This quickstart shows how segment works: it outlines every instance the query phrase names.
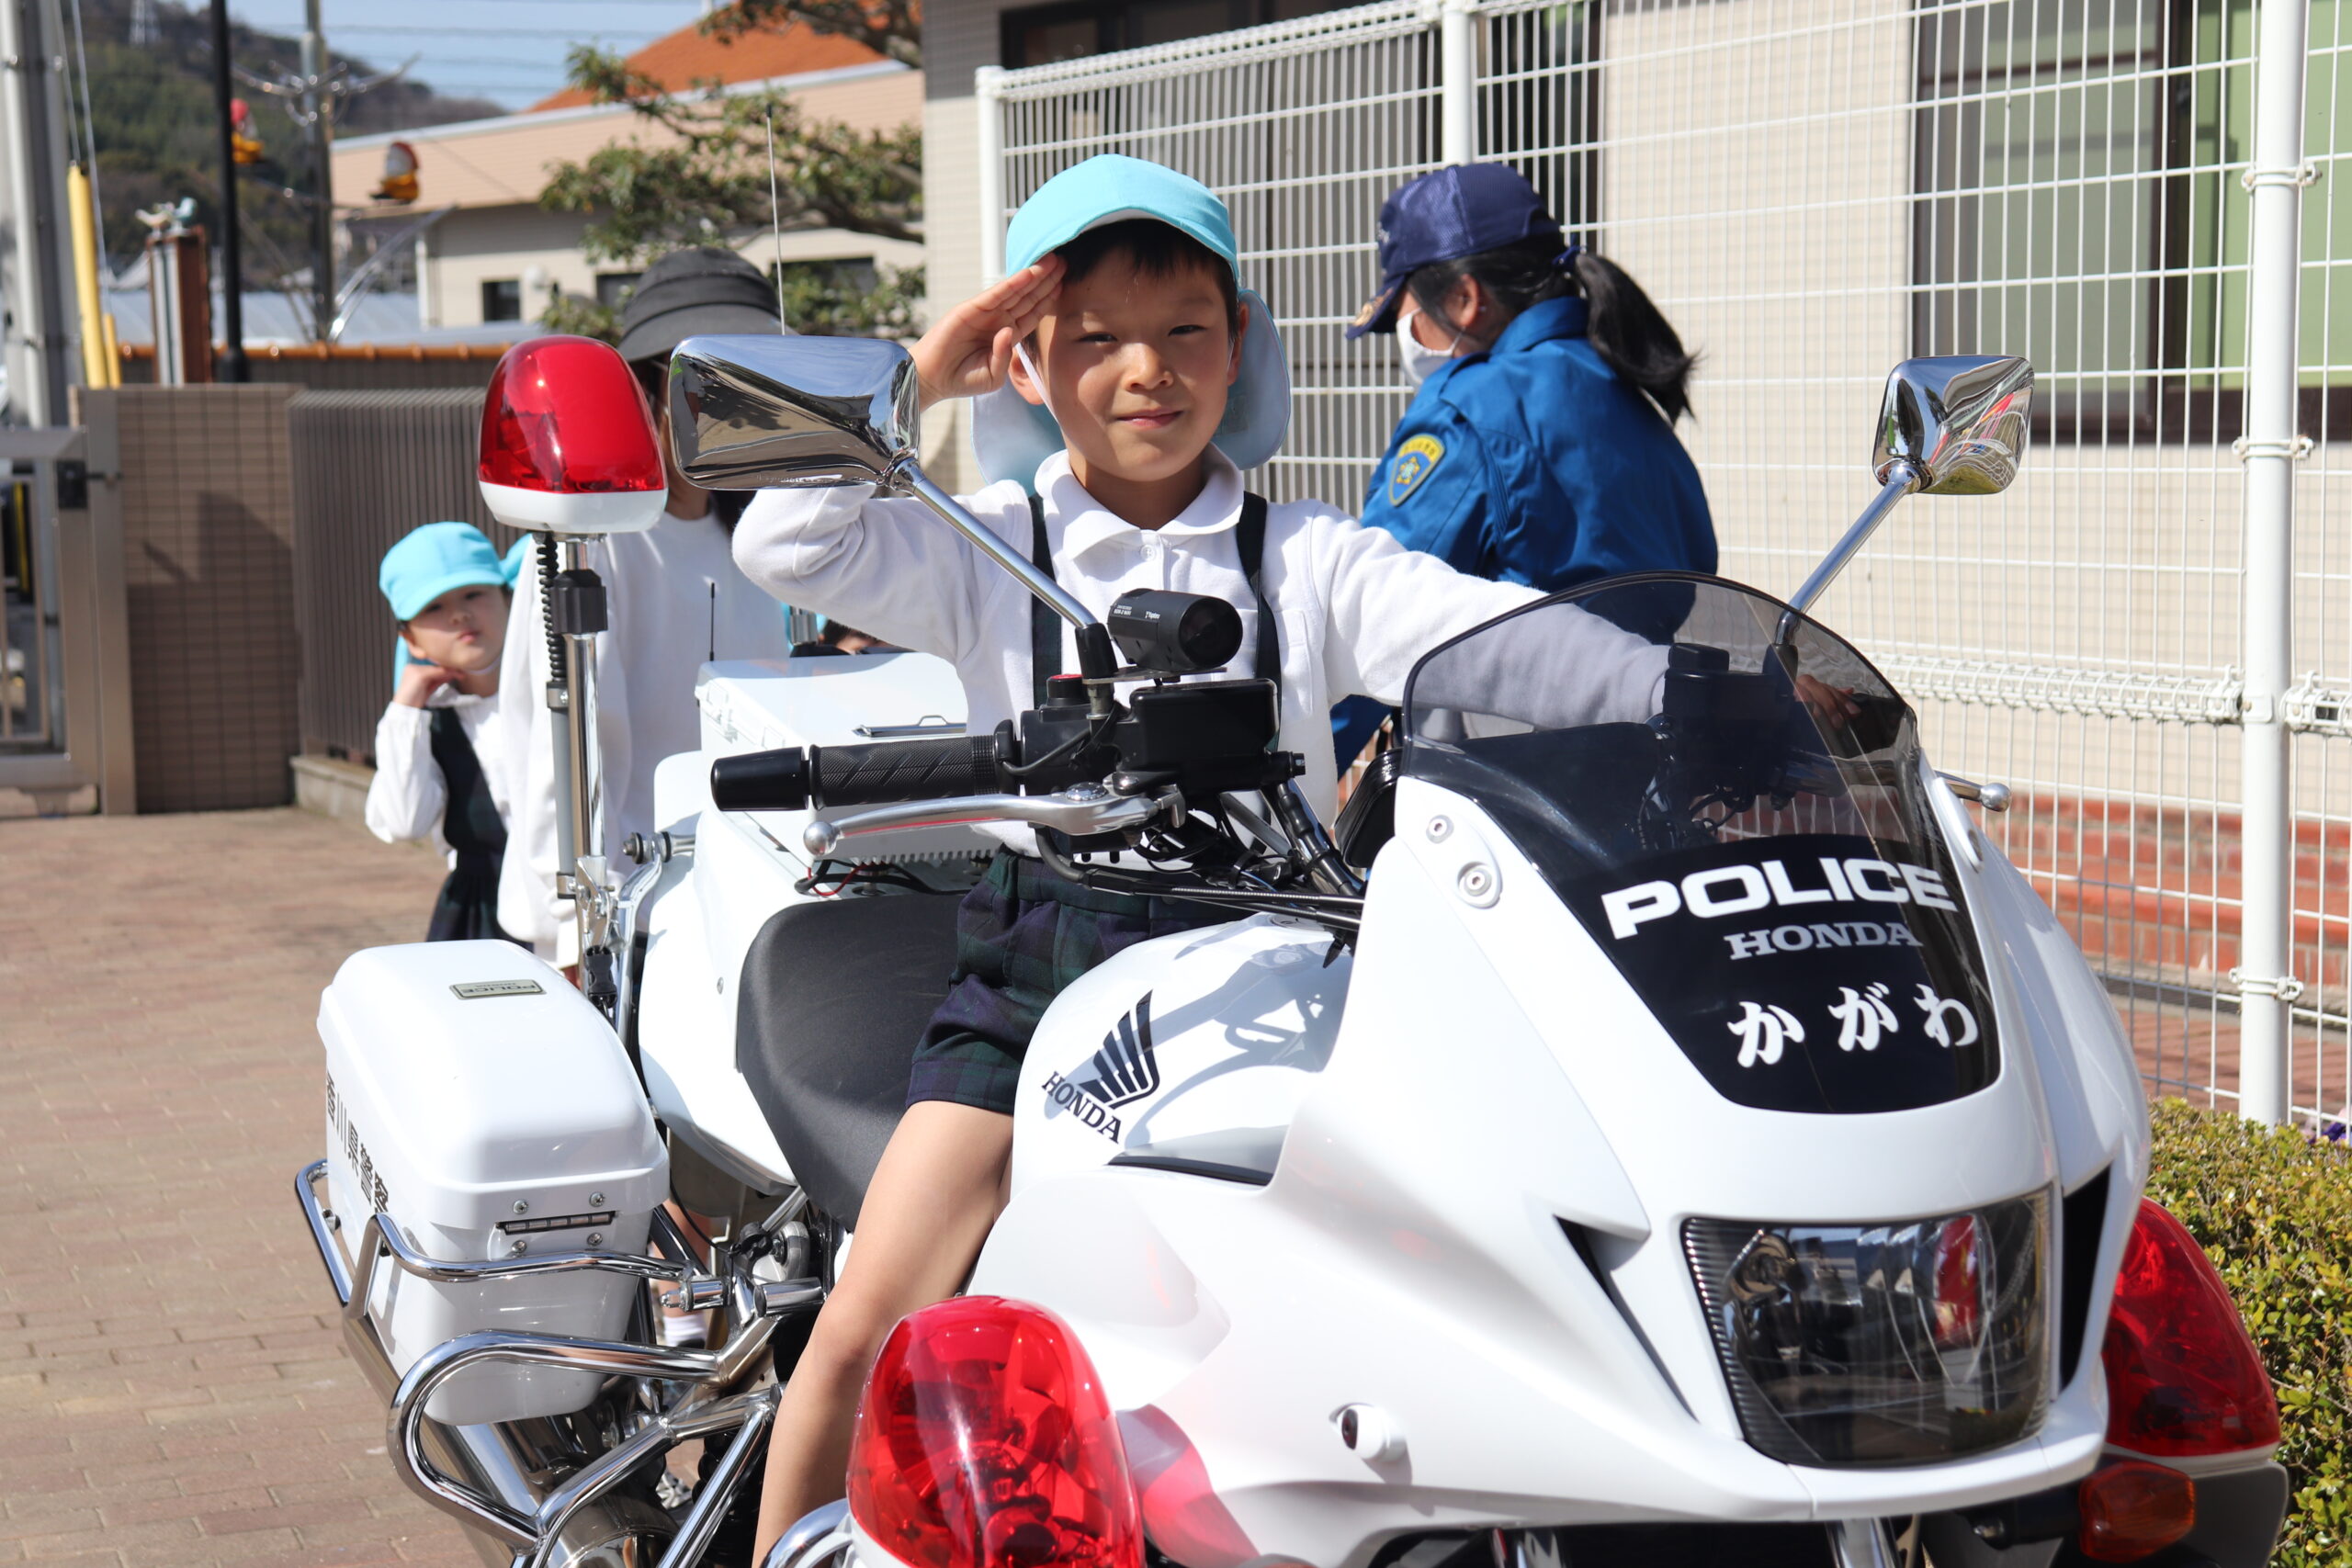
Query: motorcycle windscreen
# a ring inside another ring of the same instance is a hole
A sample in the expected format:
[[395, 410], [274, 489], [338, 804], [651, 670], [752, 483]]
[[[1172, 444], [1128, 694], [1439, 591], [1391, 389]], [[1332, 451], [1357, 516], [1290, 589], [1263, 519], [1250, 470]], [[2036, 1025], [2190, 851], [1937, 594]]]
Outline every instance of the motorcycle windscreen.
[[1773, 600], [1730, 583], [1676, 574], [1613, 580], [1543, 601], [1456, 637], [1420, 660], [1407, 685], [1403, 772], [1476, 799], [1539, 869], [1715, 1091], [1753, 1109], [1815, 1113], [1880, 1113], [1946, 1102], [1986, 1088], [1998, 1073], [1997, 1034], [1984, 971], [1950, 852], [1929, 801], [1914, 714], [1854, 649]]

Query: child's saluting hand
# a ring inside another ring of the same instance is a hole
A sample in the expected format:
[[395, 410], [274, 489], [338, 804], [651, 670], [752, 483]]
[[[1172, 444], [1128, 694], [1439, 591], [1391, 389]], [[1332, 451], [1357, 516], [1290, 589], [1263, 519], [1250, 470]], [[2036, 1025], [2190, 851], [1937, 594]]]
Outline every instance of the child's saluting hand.
[[923, 336], [911, 350], [924, 410], [948, 399], [978, 397], [997, 389], [1007, 380], [1015, 345], [1034, 331], [1046, 312], [1059, 286], [1066, 265], [1057, 254], [1049, 254], [950, 310]]

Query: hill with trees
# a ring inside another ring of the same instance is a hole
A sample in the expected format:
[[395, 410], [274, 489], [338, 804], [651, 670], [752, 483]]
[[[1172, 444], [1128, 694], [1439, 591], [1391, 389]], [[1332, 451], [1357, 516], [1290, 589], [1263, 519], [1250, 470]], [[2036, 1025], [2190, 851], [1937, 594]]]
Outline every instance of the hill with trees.
[[[134, 212], [192, 196], [209, 234], [219, 237], [218, 149], [209, 8], [159, 0], [80, 0], [81, 46], [87, 62], [89, 121], [97, 152], [97, 176], [106, 248], [117, 270], [137, 254], [146, 235]], [[240, 207], [247, 228], [247, 287], [270, 288], [275, 276], [305, 265], [307, 239], [300, 198], [312, 195], [315, 179], [301, 134], [277, 100], [241, 85], [235, 90], [250, 106], [269, 162], [247, 172]], [[442, 96], [424, 84], [405, 79], [384, 85], [348, 104], [337, 129], [354, 135], [496, 116], [503, 109], [487, 99]], [[233, 62], [266, 77], [300, 68], [300, 39], [243, 26], [232, 19]], [[72, 117], [80, 146], [81, 100], [76, 64], [69, 54], [68, 68], [76, 77]], [[338, 51], [334, 58], [364, 75], [378, 67]]]

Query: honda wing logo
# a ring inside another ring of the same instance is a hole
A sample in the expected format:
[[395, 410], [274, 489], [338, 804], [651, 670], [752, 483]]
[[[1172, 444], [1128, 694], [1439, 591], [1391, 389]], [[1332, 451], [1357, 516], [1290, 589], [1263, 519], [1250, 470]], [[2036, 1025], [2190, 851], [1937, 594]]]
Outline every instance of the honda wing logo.
[[1147, 993], [1111, 1030], [1079, 1077], [1067, 1077], [1057, 1072], [1049, 1075], [1043, 1089], [1048, 1101], [1070, 1111], [1078, 1121], [1116, 1143], [1123, 1134], [1120, 1119], [1112, 1112], [1117, 1108], [1148, 1097], [1160, 1087], [1161, 1078], [1151, 1033], [1150, 994]]
[[1160, 1077], [1150, 1030], [1150, 995], [1147, 993], [1130, 1013], [1118, 1021], [1091, 1061], [1091, 1080], [1080, 1084], [1081, 1089], [1114, 1109], [1147, 1097], [1159, 1088]]

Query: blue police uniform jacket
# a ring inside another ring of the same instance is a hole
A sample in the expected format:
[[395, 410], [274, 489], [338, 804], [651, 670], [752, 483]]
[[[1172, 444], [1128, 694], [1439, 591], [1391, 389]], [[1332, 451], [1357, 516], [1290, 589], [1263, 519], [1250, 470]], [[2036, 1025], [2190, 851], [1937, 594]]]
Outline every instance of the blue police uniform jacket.
[[[1467, 573], [1557, 591], [1607, 576], [1653, 570], [1716, 570], [1717, 544], [1699, 473], [1666, 419], [1645, 395], [1619, 378], [1587, 339], [1587, 301], [1566, 296], [1533, 305], [1510, 323], [1491, 350], [1450, 360], [1426, 381], [1396, 429], [1370, 489], [1362, 519]], [[1356, 699], [1334, 712], [1342, 767], [1370, 738], [1380, 710]], [[1663, 626], [1632, 628], [1658, 636], [1672, 629]]]
[[1557, 591], [1604, 576], [1651, 570], [1715, 570], [1717, 546], [1698, 471], [1664, 417], [1645, 395], [1620, 378], [1588, 341], [1586, 301], [1570, 296], [1539, 303], [1510, 321], [1491, 351], [1451, 360], [1430, 378], [1398, 425], [1368, 496], [1362, 520], [1469, 573]]

